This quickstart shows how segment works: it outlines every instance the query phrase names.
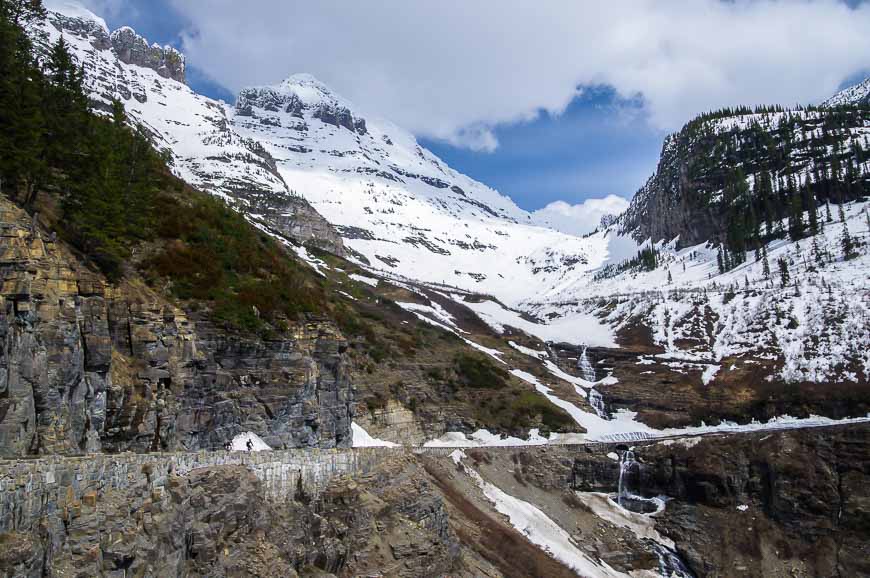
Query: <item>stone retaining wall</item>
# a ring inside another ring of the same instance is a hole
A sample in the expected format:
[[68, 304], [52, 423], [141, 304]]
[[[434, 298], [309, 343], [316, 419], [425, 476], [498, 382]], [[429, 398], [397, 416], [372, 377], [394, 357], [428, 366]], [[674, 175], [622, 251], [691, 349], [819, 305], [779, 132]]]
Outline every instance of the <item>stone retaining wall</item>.
[[246, 466], [263, 482], [267, 498], [274, 501], [289, 500], [300, 488], [308, 495], [316, 496], [335, 477], [341, 475], [365, 475], [386, 459], [406, 451], [401, 448], [360, 448], [328, 450], [289, 450], [251, 453], [243, 452], [222, 452], [91, 455], [80, 457], [51, 457], [29, 460], [0, 460], [0, 533], [12, 531], [31, 531], [41, 518], [54, 515], [66, 508], [79, 508], [82, 501], [96, 500], [100, 494], [111, 490], [138, 489], [144, 493], [162, 494], [169, 474], [184, 475], [195, 469], [217, 466]]

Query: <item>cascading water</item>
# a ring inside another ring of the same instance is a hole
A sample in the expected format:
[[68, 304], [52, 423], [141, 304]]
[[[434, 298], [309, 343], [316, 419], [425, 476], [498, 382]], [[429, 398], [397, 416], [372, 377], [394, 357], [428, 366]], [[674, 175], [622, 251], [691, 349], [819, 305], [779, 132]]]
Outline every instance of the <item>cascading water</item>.
[[[640, 465], [633, 450], [627, 449], [620, 454], [620, 465], [616, 503], [627, 511], [642, 515], [653, 515], [665, 510], [665, 500], [661, 498], [645, 498], [630, 491], [630, 482], [639, 478]], [[660, 575], [670, 578], [694, 578], [690, 571], [672, 548], [652, 539], [647, 540], [658, 558]]]
[[658, 558], [660, 575], [670, 578], [694, 578], [692, 573], [686, 566], [676, 552], [660, 543], [651, 540], [650, 545]]
[[580, 371], [582, 379], [591, 382], [596, 382], [596, 372], [594, 367], [591, 363], [587, 354], [587, 348], [584, 346], [582, 353], [577, 362], [577, 367]]
[[637, 468], [638, 465], [635, 459], [635, 453], [631, 450], [625, 450], [620, 457], [620, 468], [618, 484], [617, 504], [621, 507], [625, 507], [624, 504], [625, 500], [630, 496], [627, 485], [627, 476], [630, 475], [632, 467]]
[[604, 419], [610, 419], [610, 417], [607, 413], [605, 407], [603, 398], [600, 393], [595, 389], [590, 389], [588, 392], [588, 401], [590, 405], [594, 410], [598, 416]]

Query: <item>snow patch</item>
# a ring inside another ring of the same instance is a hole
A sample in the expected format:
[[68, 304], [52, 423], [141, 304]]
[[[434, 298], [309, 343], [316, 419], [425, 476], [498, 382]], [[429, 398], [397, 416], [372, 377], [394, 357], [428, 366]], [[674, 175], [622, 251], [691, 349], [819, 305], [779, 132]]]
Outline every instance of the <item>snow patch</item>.
[[256, 434], [252, 432], [245, 432], [234, 437], [231, 443], [231, 451], [249, 451], [247, 445], [250, 440], [252, 446], [250, 451], [271, 451], [272, 448], [268, 445]]
[[355, 422], [352, 422], [352, 446], [356, 448], [359, 447], [398, 447], [399, 444], [379, 439], [373, 437], [363, 428]]

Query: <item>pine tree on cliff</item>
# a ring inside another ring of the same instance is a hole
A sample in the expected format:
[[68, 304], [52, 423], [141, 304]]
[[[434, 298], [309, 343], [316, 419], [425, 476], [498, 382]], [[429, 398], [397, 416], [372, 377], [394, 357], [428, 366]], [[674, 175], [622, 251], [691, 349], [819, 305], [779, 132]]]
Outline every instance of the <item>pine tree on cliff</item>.
[[804, 237], [805, 230], [805, 226], [803, 218], [803, 209], [801, 197], [798, 193], [792, 193], [790, 201], [789, 228], [789, 235], [792, 241], [797, 241]]
[[769, 279], [771, 274], [766, 245], [762, 246], [762, 251], [763, 275], [765, 279]]
[[809, 226], [810, 234], [814, 235], [818, 233], [819, 229], [819, 223], [817, 205], [814, 192], [808, 181], [804, 189], [805, 194], [804, 196], [804, 200], [808, 210], [809, 220]]
[[824, 256], [819, 245], [817, 236], [814, 236], [812, 242], [812, 252], [813, 256], [814, 264], [820, 266], [824, 264]]

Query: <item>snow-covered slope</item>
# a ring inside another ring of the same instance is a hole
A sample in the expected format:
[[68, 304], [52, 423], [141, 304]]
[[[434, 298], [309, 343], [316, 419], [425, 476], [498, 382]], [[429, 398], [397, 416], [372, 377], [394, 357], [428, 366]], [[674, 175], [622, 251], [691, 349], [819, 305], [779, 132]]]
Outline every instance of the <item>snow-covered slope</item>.
[[[278, 85], [244, 89], [233, 106], [200, 95], [147, 61], [121, 58], [127, 53], [110, 41], [120, 33], [109, 34], [104, 22], [71, 1], [52, 0], [49, 30], [51, 40], [63, 33], [86, 68], [88, 86], [99, 103], [121, 98], [130, 116], [153, 132], [155, 142], [172, 156], [174, 171], [190, 184], [224, 197], [247, 214], [261, 218], [281, 211], [274, 200], [302, 196], [340, 231], [354, 258], [386, 274], [491, 294], [513, 304], [561, 281], [566, 276], [599, 266], [606, 255], [606, 244], [565, 234], [532, 224], [531, 216], [501, 194], [457, 172], [419, 144], [411, 134], [389, 122], [368, 116], [308, 74], [294, 75]], [[135, 46], [149, 46], [143, 39], [135, 37]]]
[[[767, 364], [762, 373], [786, 382], [870, 382], [870, 201], [845, 204], [841, 223], [836, 207], [829, 222], [824, 217], [820, 233], [795, 243], [786, 239], [769, 242], [757, 260], [752, 254], [745, 263], [723, 274], [718, 271], [716, 247], [704, 244], [676, 250], [673, 243], [658, 243], [658, 265], [651, 271], [630, 270], [603, 279], [587, 273], [556, 291], [524, 304], [524, 308], [557, 324], [562, 317], [574, 318], [580, 313], [599, 314], [614, 331], [639, 321], [651, 329], [653, 341], [666, 351], [654, 360], [678, 369], [705, 369], [705, 380], [710, 381], [718, 373], [738, 369], [722, 362], [740, 357], [740, 363]], [[843, 238], [847, 231], [855, 247], [855, 257], [845, 261]], [[789, 273], [784, 285], [779, 262]], [[652, 358], [637, 363], [654, 363]]]
[[836, 94], [822, 103], [822, 106], [829, 107], [858, 104], [870, 104], [870, 77], [855, 85], [849, 87]]
[[517, 207], [510, 199], [454, 170], [419, 144], [411, 134], [387, 121], [362, 115], [355, 106], [307, 74], [295, 75], [276, 86], [243, 89], [231, 119], [232, 126], [244, 137], [261, 142], [274, 159], [281, 177], [341, 231], [347, 244], [375, 269], [430, 283], [440, 283], [494, 295], [508, 302], [516, 302], [566, 275], [598, 266], [603, 258], [604, 245], [533, 225], [529, 214]]

